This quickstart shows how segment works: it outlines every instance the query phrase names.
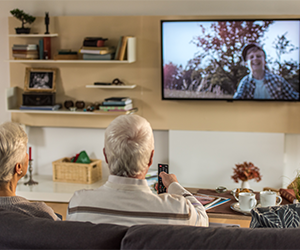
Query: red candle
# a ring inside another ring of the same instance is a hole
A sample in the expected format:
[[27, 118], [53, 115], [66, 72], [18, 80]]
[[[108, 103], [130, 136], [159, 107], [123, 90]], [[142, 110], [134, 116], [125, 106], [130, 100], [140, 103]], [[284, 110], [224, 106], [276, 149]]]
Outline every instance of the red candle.
[[29, 160], [32, 160], [31, 155], [31, 147], [29, 147]]

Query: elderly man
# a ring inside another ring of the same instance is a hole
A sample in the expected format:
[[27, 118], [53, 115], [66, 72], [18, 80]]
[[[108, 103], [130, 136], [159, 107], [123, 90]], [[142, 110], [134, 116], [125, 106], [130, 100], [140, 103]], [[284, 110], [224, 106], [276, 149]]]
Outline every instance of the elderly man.
[[274, 74], [266, 70], [266, 53], [259, 44], [253, 43], [248, 45], [243, 48], [242, 55], [243, 59], [250, 71], [250, 74], [246, 75], [240, 82], [237, 90], [233, 97], [235, 99], [268, 99], [291, 100], [298, 100], [299, 96], [299, 93], [295, 91], [289, 83], [282, 77]]
[[208, 226], [208, 218], [204, 208], [199, 201], [196, 200], [191, 193], [184, 189], [178, 182], [176, 176], [172, 174], [162, 173], [160, 175], [164, 184], [167, 189], [167, 193], [157, 195], [152, 193], [144, 177], [152, 163], [154, 151], [154, 142], [153, 133], [150, 124], [143, 118], [137, 115], [123, 115], [116, 118], [107, 128], [105, 134], [105, 143], [103, 151], [110, 173], [108, 180], [103, 186], [93, 190], [84, 190], [76, 191], [70, 201], [67, 216], [67, 220], [88, 221], [95, 223], [110, 223], [128, 226], [139, 224], [174, 224], [198, 226]]

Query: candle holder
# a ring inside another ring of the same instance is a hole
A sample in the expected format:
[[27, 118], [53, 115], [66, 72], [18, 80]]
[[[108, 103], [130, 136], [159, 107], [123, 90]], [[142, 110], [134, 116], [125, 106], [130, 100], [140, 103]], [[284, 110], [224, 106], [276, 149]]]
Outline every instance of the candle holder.
[[24, 185], [36, 185], [39, 183], [35, 181], [32, 179], [32, 169], [33, 171], [32, 165], [32, 161], [34, 160], [29, 160], [29, 181], [24, 183]]

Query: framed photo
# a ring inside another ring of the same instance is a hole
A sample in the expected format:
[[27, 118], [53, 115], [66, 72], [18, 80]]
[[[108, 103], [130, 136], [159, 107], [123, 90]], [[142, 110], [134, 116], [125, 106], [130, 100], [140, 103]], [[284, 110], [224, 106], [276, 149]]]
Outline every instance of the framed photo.
[[24, 91], [29, 92], [55, 92], [56, 90], [56, 83], [55, 85], [56, 77], [56, 73], [57, 69], [49, 68], [26, 68], [25, 80]]

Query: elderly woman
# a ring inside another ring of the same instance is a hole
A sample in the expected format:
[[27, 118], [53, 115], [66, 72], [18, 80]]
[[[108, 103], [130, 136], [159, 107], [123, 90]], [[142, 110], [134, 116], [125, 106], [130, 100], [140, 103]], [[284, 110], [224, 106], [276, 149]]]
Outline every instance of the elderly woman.
[[56, 215], [52, 209], [42, 202], [30, 202], [24, 198], [16, 195], [16, 189], [18, 181], [26, 174], [28, 167], [27, 143], [28, 139], [25, 131], [17, 124], [10, 121], [0, 125], [0, 208], [14, 211], [25, 214], [32, 217], [37, 217], [48, 218], [54, 220], [61, 220]]

